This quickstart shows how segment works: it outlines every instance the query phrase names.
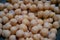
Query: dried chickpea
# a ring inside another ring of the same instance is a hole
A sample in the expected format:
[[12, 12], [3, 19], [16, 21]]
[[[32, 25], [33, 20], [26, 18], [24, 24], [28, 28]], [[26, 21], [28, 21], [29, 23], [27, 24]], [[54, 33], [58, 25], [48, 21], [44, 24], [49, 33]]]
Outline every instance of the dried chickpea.
[[2, 32], [2, 36], [8, 38], [11, 34], [12, 33], [8, 30], [3, 30]]
[[11, 13], [14, 17], [15, 13], [14, 10], [10, 10], [9, 13]]
[[24, 3], [27, 4], [29, 3], [29, 0], [23, 0]]
[[51, 3], [55, 4], [57, 1], [58, 0], [51, 0]]
[[21, 9], [16, 9], [15, 12], [16, 15], [20, 15], [21, 13]]
[[15, 27], [11, 27], [10, 30], [12, 34], [16, 34], [17, 28]]
[[0, 37], [2, 35], [2, 31], [4, 30], [0, 29]]
[[10, 13], [7, 13], [6, 16], [10, 19], [14, 18], [12, 17], [14, 16]]
[[42, 2], [46, 2], [48, 0], [41, 0]]
[[15, 3], [13, 7], [15, 8], [13, 9], [18, 9], [19, 8], [19, 4], [17, 3]]
[[3, 12], [8, 13], [8, 9], [7, 8], [3, 10], [5, 11]]
[[57, 29], [55, 28], [53, 28], [49, 30], [51, 31], [49, 32], [53, 33], [57, 33]]
[[55, 6], [55, 4], [51, 4], [53, 5], [50, 5], [50, 9], [53, 10], [54, 10]]
[[38, 4], [38, 0], [34, 0], [34, 3], [37, 4]]
[[26, 10], [25, 10], [21, 12], [23, 13], [21, 14], [25, 15], [29, 12]]
[[18, 1], [18, 3], [19, 5], [23, 4], [23, 1]]
[[49, 32], [47, 28], [43, 28], [40, 32], [42, 35], [43, 36], [48, 36], [48, 32]]
[[59, 28], [59, 22], [57, 21], [56, 20], [53, 24], [54, 29], [55, 28]]
[[26, 38], [26, 40], [33, 40], [33, 38]]
[[49, 17], [51, 17], [55, 16], [55, 12], [50, 12]]
[[16, 33], [17, 38], [18, 37], [20, 37], [24, 36], [24, 31], [22, 30], [18, 30]]
[[0, 11], [0, 17], [6, 16], [4, 15], [6, 14], [2, 11]]
[[20, 38], [17, 40], [25, 40], [25, 38]]
[[3, 26], [0, 22], [0, 28], [1, 30]]
[[8, 30], [12, 27], [10, 23], [5, 23], [7, 24], [3, 25], [3, 29], [4, 29]]
[[40, 40], [41, 36], [40, 34], [34, 34], [33, 38], [35, 39], [33, 40]]
[[42, 1], [38, 1], [37, 5], [38, 4], [43, 4], [43, 2]]
[[0, 10], [3, 10], [4, 8], [4, 4], [2, 3], [0, 3]]
[[11, 0], [12, 5], [13, 4], [18, 2], [20, 0]]
[[30, 8], [31, 4], [32, 3], [29, 3], [25, 5], [27, 6], [25, 7]]
[[2, 18], [2, 22], [5, 23], [7, 23], [9, 21], [8, 17], [4, 16]]
[[28, 19], [23, 19], [22, 22], [24, 24], [29, 25], [30, 23]]
[[17, 20], [13, 18], [13, 19], [10, 20], [10, 24], [14, 26], [15, 25], [17, 24]]
[[24, 24], [20, 24], [19, 30], [20, 29], [24, 31], [27, 31], [28, 29], [26, 25]]
[[16, 35], [10, 35], [9, 40], [17, 40], [16, 37]]
[[48, 38], [44, 38], [43, 40], [50, 40]]

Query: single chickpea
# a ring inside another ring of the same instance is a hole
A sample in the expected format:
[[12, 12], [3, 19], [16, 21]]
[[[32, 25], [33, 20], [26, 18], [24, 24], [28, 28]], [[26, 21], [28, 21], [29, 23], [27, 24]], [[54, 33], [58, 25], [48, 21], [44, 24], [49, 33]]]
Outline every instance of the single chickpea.
[[55, 16], [55, 12], [50, 12], [49, 17], [51, 17]]
[[38, 1], [37, 5], [38, 4], [43, 4], [43, 2], [42, 1]]
[[57, 21], [56, 20], [53, 24], [54, 29], [55, 28], [59, 28], [59, 22]]
[[34, 0], [34, 3], [37, 4], [38, 4], [38, 0]]
[[7, 24], [3, 25], [3, 29], [4, 29], [8, 30], [12, 27], [10, 23], [5, 23]]
[[44, 38], [43, 40], [50, 40], [48, 38]]
[[0, 23], [2, 23], [2, 18], [0, 18]]
[[55, 6], [55, 4], [51, 4], [53, 5], [50, 5], [50, 9], [53, 10], [54, 10]]
[[0, 29], [0, 37], [2, 35], [2, 31], [4, 30]]
[[25, 15], [29, 12], [26, 10], [25, 10], [21, 12], [23, 13], [21, 14]]
[[29, 0], [23, 0], [24, 3], [27, 4], [29, 3]]
[[0, 28], [1, 30], [3, 26], [0, 22]]
[[20, 24], [19, 30], [20, 29], [24, 31], [27, 31], [28, 29], [26, 25], [24, 24]]
[[3, 3], [0, 3], [0, 10], [3, 10], [5, 6], [4, 5]]
[[57, 0], [51, 0], [51, 3], [55, 4], [56, 2], [57, 4]]
[[41, 39], [41, 35], [39, 34], [34, 34], [33, 38], [35, 39], [33, 40], [40, 40]]
[[42, 35], [43, 36], [48, 36], [48, 32], [49, 32], [47, 28], [43, 28], [40, 32]]
[[12, 4], [17, 3], [18, 3], [19, 0], [11, 0], [11, 2]]
[[43, 11], [38, 11], [38, 14], [37, 14], [39, 18], [42, 18], [43, 14]]
[[57, 29], [55, 28], [53, 28], [49, 30], [51, 31], [49, 32], [53, 33], [57, 33]]
[[10, 13], [7, 13], [6, 16], [10, 19], [14, 18], [12, 17], [14, 16]]
[[10, 24], [14, 26], [15, 25], [17, 24], [17, 20], [15, 19], [11, 19], [10, 22]]
[[19, 4], [17, 3], [15, 3], [13, 7], [15, 8], [13, 9], [18, 9], [19, 8]]
[[23, 19], [22, 22], [24, 24], [29, 25], [30, 23], [31, 22], [27, 19]]
[[9, 40], [17, 40], [16, 37], [16, 35], [10, 35]]
[[21, 13], [21, 9], [16, 9], [15, 12], [16, 15], [20, 15]]
[[31, 36], [30, 32], [24, 32], [24, 37], [27, 38]]
[[27, 15], [23, 15], [24, 20], [25, 18], [29, 20], [29, 16]]
[[11, 27], [10, 30], [12, 34], [16, 34], [17, 28], [15, 27]]
[[31, 3], [27, 3], [29, 4], [26, 4], [26, 7], [29, 9], [31, 5]]
[[0, 11], [0, 17], [6, 16], [4, 15], [6, 14], [2, 11]]
[[17, 40], [25, 40], [25, 38], [20, 38]]
[[3, 30], [2, 32], [2, 36], [8, 38], [11, 34], [12, 33], [8, 30]]
[[14, 9], [13, 8], [13, 6], [14, 5], [11, 4], [7, 5], [7, 9], [10, 10]]
[[26, 10], [27, 8], [28, 7], [24, 4], [21, 4], [20, 8], [23, 10]]
[[54, 33], [52, 33], [47, 36], [51, 39], [55, 39], [54, 40], [56, 39], [56, 34]]
[[18, 37], [20, 37], [24, 36], [24, 31], [22, 30], [18, 30], [16, 33], [17, 38]]
[[2, 18], [2, 22], [5, 23], [7, 23], [9, 21], [8, 17], [4, 16]]
[[18, 3], [19, 5], [23, 4], [23, 1], [18, 1]]
[[42, 2], [46, 2], [48, 0], [41, 0]]
[[7, 8], [3, 10], [6, 14], [8, 13], [8, 9]]
[[14, 16], [15, 15], [15, 11], [14, 10], [10, 10], [9, 13], [10, 13]]
[[33, 38], [26, 38], [26, 40], [33, 40]]

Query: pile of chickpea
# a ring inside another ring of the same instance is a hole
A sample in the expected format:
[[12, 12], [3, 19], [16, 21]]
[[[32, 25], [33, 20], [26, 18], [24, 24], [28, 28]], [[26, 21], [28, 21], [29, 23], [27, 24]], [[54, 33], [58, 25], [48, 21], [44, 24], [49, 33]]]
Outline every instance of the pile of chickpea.
[[[39, 0], [41, 1], [37, 0], [32, 1], [34, 0], [22, 0], [24, 1], [16, 0], [9, 0], [9, 2], [4, 3], [6, 4], [0, 3], [0, 11], [1, 9], [0, 14], [0, 36], [6, 37], [5, 38], [5, 40], [55, 40], [56, 38], [57, 28], [59, 28], [60, 24], [59, 25], [60, 20], [60, 4], [59, 5], [59, 6], [55, 6], [56, 2], [56, 0], [46, 1], [48, 0]], [[59, 4], [60, 2], [60, 0], [59, 2], [58, 0]]]

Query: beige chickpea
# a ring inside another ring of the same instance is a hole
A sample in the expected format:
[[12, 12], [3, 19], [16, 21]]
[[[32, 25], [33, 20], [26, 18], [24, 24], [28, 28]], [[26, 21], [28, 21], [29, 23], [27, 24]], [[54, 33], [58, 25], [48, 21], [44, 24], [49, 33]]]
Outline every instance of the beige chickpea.
[[20, 37], [24, 36], [24, 31], [22, 30], [18, 30], [16, 33], [17, 38], [18, 37]]
[[5, 13], [8, 13], [8, 9], [7, 8], [3, 10]]
[[53, 24], [54, 29], [55, 28], [59, 28], [59, 22], [57, 21], [56, 20]]
[[31, 4], [32, 3], [29, 3], [25, 5], [27, 6], [25, 7], [30, 8]]
[[0, 11], [0, 17], [6, 16], [4, 15], [6, 14], [2, 11]]
[[3, 30], [2, 32], [2, 36], [8, 38], [11, 34], [12, 33], [8, 30]]
[[51, 0], [51, 3], [55, 4], [57, 0]]
[[4, 4], [2, 3], [0, 3], [0, 10], [3, 10], [4, 8]]
[[29, 9], [31, 10], [29, 11], [36, 12], [37, 11], [37, 7], [34, 3], [33, 5], [31, 5]]
[[15, 8], [13, 9], [18, 9], [19, 8], [19, 4], [17, 3], [15, 3], [13, 7]]
[[33, 38], [35, 39], [33, 40], [40, 40], [41, 36], [40, 34], [34, 34]]
[[33, 40], [33, 38], [26, 38], [26, 40]]
[[55, 4], [51, 4], [53, 5], [50, 5], [50, 9], [53, 10], [54, 10], [55, 6]]
[[0, 29], [4, 28], [3, 27], [3, 26], [0, 22]]
[[24, 31], [27, 31], [28, 29], [26, 25], [24, 24], [20, 24], [19, 30], [20, 29]]
[[15, 25], [17, 24], [17, 20], [13, 18], [13, 19], [10, 20], [10, 24], [14, 26]]
[[2, 23], [2, 18], [0, 18], [0, 23]]
[[42, 2], [46, 2], [48, 0], [41, 0]]
[[18, 3], [19, 5], [23, 4], [23, 1], [18, 1]]
[[38, 11], [38, 14], [37, 14], [39, 18], [42, 18], [43, 14], [43, 11]]
[[11, 4], [7, 5], [7, 9], [10, 10], [14, 9], [13, 8], [13, 6], [14, 5]]
[[44, 27], [49, 29], [52, 28], [52, 24], [47, 22], [45, 22], [44, 25]]
[[50, 12], [49, 17], [51, 17], [55, 16], [55, 12]]
[[37, 4], [38, 4], [38, 0], [34, 0], [34, 3]]
[[12, 5], [13, 4], [18, 2], [20, 0], [11, 0]]
[[27, 38], [31, 36], [30, 32], [24, 32], [24, 37]]
[[49, 32], [53, 33], [57, 33], [57, 29], [55, 28], [53, 28], [49, 30], [51, 31]]
[[43, 2], [42, 1], [38, 1], [38, 4], [43, 4]]
[[25, 38], [20, 38], [17, 40], [25, 40]]
[[16, 35], [10, 35], [9, 40], [17, 40], [16, 37]]
[[38, 4], [38, 6], [37, 6], [39, 10], [43, 10], [44, 7], [43, 4]]
[[59, 12], [59, 7], [55, 7], [54, 10], [56, 13], [59, 13], [60, 11]]
[[34, 26], [38, 24], [38, 22], [34, 19], [32, 20], [31, 21], [31, 25]]
[[43, 36], [48, 36], [48, 32], [49, 32], [47, 28], [43, 28], [40, 32], [42, 35]]
[[12, 27], [10, 23], [5, 23], [7, 24], [3, 25], [3, 29], [4, 29], [8, 30]]
[[52, 33], [47, 36], [51, 39], [56, 39], [56, 34], [54, 33]]
[[4, 16], [2, 18], [2, 22], [5, 23], [7, 23], [9, 21], [8, 17]]
[[6, 16], [10, 19], [14, 18], [12, 17], [14, 16], [10, 13], [7, 13]]
[[24, 4], [21, 4], [20, 8], [23, 10], [26, 10], [27, 8], [28, 7]]
[[15, 12], [16, 15], [20, 15], [21, 13], [21, 9], [16, 9]]
[[16, 34], [17, 28], [15, 27], [11, 27], [10, 30], [12, 34]]
[[2, 35], [2, 31], [4, 30], [0, 29], [0, 37]]
[[24, 24], [29, 25], [30, 23], [28, 19], [23, 19], [22, 22]]
[[23, 13], [21, 14], [25, 15], [29, 12], [26, 10], [25, 10], [21, 12]]
[[24, 3], [27, 4], [29, 3], [29, 0], [23, 0]]
[[27, 15], [23, 15], [24, 20], [25, 18], [29, 20], [29, 16]]

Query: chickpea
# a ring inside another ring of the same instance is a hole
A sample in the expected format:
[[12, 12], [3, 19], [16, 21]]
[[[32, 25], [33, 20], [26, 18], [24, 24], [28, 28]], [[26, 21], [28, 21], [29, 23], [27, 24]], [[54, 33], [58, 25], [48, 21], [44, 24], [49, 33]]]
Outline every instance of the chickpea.
[[16, 35], [10, 35], [9, 40], [17, 40], [16, 37]]
[[12, 27], [10, 23], [5, 23], [7, 24], [3, 25], [3, 29], [4, 29], [8, 30]]
[[35, 39], [33, 40], [40, 40], [41, 35], [39, 34], [34, 34], [33, 38]]
[[53, 24], [54, 29], [55, 28], [59, 28], [59, 22], [57, 21], [56, 20]]
[[3, 3], [0, 3], [0, 10], [3, 10], [5, 6], [4, 5]]
[[1, 30], [3, 26], [0, 22], [0, 28]]
[[37, 5], [38, 4], [43, 4], [43, 2], [42, 1], [38, 1]]
[[11, 0], [12, 5], [13, 4], [18, 2], [20, 0]]
[[51, 3], [56, 4], [54, 3], [58, 3], [56, 1], [58, 0], [51, 0]]
[[7, 8], [3, 10], [6, 14], [8, 13], [8, 9]]
[[38, 4], [38, 0], [34, 0], [34, 3], [37, 4]]
[[24, 35], [24, 31], [22, 30], [18, 30], [16, 33], [17, 38], [18, 37], [22, 37]]
[[43, 11], [38, 11], [38, 14], [37, 14], [39, 18], [42, 18], [43, 14]]
[[2, 18], [2, 22], [5, 23], [7, 23], [9, 21], [8, 17], [4, 16]]
[[53, 5], [50, 5], [50, 9], [53, 10], [54, 10], [55, 6], [55, 4], [51, 4]]
[[20, 38], [17, 40], [25, 40], [25, 38]]
[[11, 27], [10, 29], [12, 33], [12, 34], [16, 34], [17, 28], [15, 27]]
[[11, 34], [12, 33], [8, 30], [3, 30], [2, 32], [2, 36], [8, 38]]
[[43, 36], [48, 36], [48, 32], [49, 32], [47, 28], [43, 28], [40, 32], [42, 35]]
[[48, 0], [41, 0], [42, 2], [46, 2]]
[[20, 24], [19, 30], [20, 29], [24, 31], [27, 31], [28, 29], [26, 25], [24, 24]]
[[28, 19], [23, 19], [22, 22], [24, 24], [29, 25], [30, 23]]
[[0, 11], [0, 17], [6, 16], [4, 15], [6, 14], [2, 11]]
[[23, 0], [24, 3], [27, 4], [29, 3], [29, 0]]
[[23, 15], [24, 20], [25, 19], [28, 19], [29, 21], [29, 16], [27, 15]]
[[2, 35], [2, 31], [4, 30], [0, 29], [0, 37]]
[[21, 9], [16, 9], [15, 12], [16, 15], [20, 15], [21, 13]]
[[18, 1], [18, 3], [19, 5], [23, 4], [23, 1]]
[[26, 38], [26, 40], [33, 40], [33, 38]]
[[51, 17], [55, 16], [55, 12], [50, 12], [49, 18], [50, 17]]
[[53, 28], [49, 30], [51, 31], [49, 32], [53, 33], [57, 33], [57, 29], [55, 28]]
[[14, 18], [12, 17], [14, 16], [10, 13], [7, 13], [6, 16], [10, 19]]
[[19, 8], [19, 4], [15, 3], [13, 7], [15, 8], [13, 9], [18, 9]]
[[14, 10], [10, 10], [9, 13], [11, 13], [14, 17], [15, 13]]
[[29, 4], [26, 4], [26, 7], [29, 9], [31, 5], [31, 3], [27, 3]]
[[10, 20], [10, 24], [14, 26], [15, 25], [17, 24], [17, 20], [13, 18], [13, 19]]
[[2, 18], [0, 18], [0, 23], [2, 23]]
[[22, 10], [22, 14], [25, 15], [28, 13], [25, 9], [23, 12]]

